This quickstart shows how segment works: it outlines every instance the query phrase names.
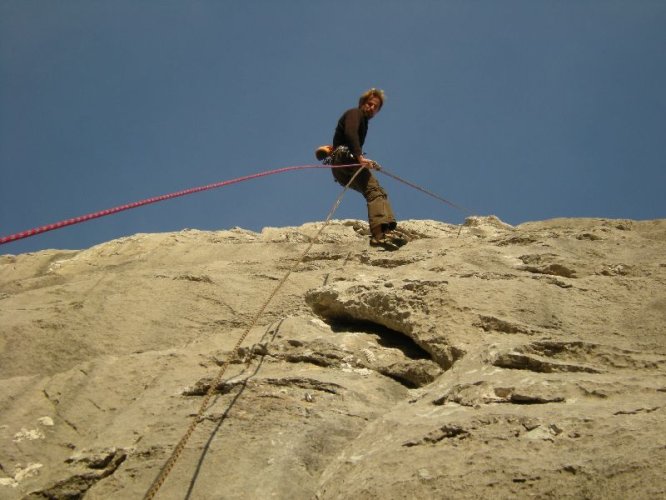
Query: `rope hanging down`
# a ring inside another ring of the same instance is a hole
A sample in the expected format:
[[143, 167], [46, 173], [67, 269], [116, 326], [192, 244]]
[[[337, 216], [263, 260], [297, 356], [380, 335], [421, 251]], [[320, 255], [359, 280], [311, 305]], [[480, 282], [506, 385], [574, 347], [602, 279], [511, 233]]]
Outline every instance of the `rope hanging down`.
[[[197, 414], [180, 440], [177, 444], [172, 453], [145, 495], [144, 500], [152, 500], [165, 481], [178, 460], [195, 429], [201, 420], [217, 387], [220, 383], [228, 365], [228, 361], [225, 360], [210, 385], [202, 401]], [[302, 262], [318, 239], [321, 233], [328, 224], [340, 204], [343, 197], [349, 187], [363, 169], [361, 167], [352, 177], [338, 197], [329, 212], [325, 220], [301, 256], [291, 268], [284, 275], [254, 316], [251, 322], [236, 343], [228, 359], [235, 357], [243, 342], [264, 312], [274, 297], [290, 276]]]

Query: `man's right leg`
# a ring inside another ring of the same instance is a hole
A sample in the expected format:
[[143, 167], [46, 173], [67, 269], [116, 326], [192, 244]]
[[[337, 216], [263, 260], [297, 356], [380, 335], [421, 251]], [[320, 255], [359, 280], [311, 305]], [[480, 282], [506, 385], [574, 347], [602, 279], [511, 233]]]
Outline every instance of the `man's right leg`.
[[[361, 193], [366, 200], [368, 213], [368, 220], [371, 233], [371, 246], [374, 242], [378, 246], [391, 247], [391, 249], [397, 248], [397, 246], [386, 241], [386, 233], [395, 229], [397, 225], [387, 194], [381, 186], [373, 174], [367, 169], [363, 169], [356, 177], [349, 187]], [[346, 186], [360, 167], [352, 167], [348, 168], [336, 168], [332, 169], [333, 176], [337, 182], [343, 186]]]
[[397, 224], [386, 192], [381, 186], [373, 174], [368, 171], [367, 176], [364, 180], [363, 193], [367, 202], [368, 218], [371, 228], [378, 228], [373, 234], [381, 232], [382, 234], [395, 228]]

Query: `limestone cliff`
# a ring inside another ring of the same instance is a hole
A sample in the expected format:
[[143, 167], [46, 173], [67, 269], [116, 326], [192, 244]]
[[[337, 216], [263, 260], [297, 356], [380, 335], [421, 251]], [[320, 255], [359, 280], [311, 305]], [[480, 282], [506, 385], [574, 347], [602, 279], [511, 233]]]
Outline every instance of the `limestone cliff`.
[[367, 247], [367, 228], [359, 221], [333, 221], [254, 327], [238, 353], [231, 350], [261, 304], [302, 253], [321, 222], [294, 228], [266, 228], [260, 233], [240, 229], [135, 235], [79, 251], [47, 251], [0, 258], [0, 498], [142, 498], [189, 424], [221, 363], [231, 363], [212, 403], [157, 497], [167, 499], [274, 498], [657, 498], [666, 496], [666, 220], [561, 219], [510, 226], [493, 217], [472, 217], [461, 228], [435, 221], [405, 221], [402, 226], [414, 239], [397, 253]]

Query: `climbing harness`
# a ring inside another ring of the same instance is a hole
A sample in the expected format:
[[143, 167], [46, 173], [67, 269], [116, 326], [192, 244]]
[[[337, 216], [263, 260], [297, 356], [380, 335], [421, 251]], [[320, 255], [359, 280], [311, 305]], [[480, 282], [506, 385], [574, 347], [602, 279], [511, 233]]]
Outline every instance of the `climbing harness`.
[[[145, 495], [143, 500], [151, 500], [162, 486], [179, 458], [192, 434], [202, 418], [215, 391], [220, 383], [228, 365], [228, 361], [225, 360], [210, 385], [204, 397], [197, 413], [187, 430], [174, 449], [171, 455]], [[237, 341], [229, 357], [234, 358], [246, 337], [254, 327], [274, 297], [290, 276], [302, 262], [318, 239], [323, 230], [329, 223], [333, 215], [339, 206], [344, 195], [355, 179], [363, 169], [360, 167], [344, 188], [336, 200], [323, 223], [301, 256], [291, 268], [284, 275], [256, 313], [251, 322]]]

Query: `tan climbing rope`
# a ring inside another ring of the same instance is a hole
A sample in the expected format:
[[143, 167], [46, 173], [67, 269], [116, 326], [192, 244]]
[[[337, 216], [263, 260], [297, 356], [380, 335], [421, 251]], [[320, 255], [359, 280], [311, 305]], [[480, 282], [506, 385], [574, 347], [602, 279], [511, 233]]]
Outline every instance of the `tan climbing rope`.
[[[217, 374], [211, 383], [202, 401], [198, 411], [185, 433], [179, 441], [169, 458], [145, 495], [143, 500], [152, 500], [164, 483], [183, 451], [192, 434], [201, 420], [217, 387], [220, 383], [227, 369], [228, 361], [224, 360]], [[233, 358], [238, 352], [242, 344], [247, 336], [263, 314], [269, 304], [293, 272], [297, 269], [318, 239], [322, 231], [329, 223], [333, 215], [339, 206], [344, 195], [363, 168], [359, 168], [345, 186], [330, 210], [324, 222], [310, 242], [308, 246], [296, 263], [288, 270], [254, 316], [250, 324], [245, 330], [236, 343], [229, 357]]]

